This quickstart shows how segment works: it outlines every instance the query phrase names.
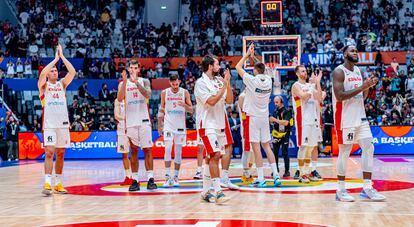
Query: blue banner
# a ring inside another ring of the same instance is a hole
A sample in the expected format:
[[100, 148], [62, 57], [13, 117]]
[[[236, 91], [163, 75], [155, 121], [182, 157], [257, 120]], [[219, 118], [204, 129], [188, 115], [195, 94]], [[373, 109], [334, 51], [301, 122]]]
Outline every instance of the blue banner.
[[[387, 155], [410, 155], [414, 154], [414, 131], [412, 126], [371, 126], [371, 130], [373, 137], [373, 141], [375, 149], [374, 154], [382, 155], [386, 154]], [[362, 150], [360, 148], [353, 154], [361, 154]]]
[[[330, 53], [324, 53], [302, 54], [301, 57], [301, 63], [305, 65], [312, 65], [327, 66], [331, 66], [332, 63], [335, 63], [336, 65], [340, 64], [344, 61], [344, 57], [342, 53], [341, 52], [337, 52], [337, 53], [332, 52]], [[359, 60], [358, 64], [361, 65], [373, 65], [375, 62], [375, 53], [366, 52], [362, 52], [360, 53], [359, 54]], [[336, 59], [335, 62], [331, 62], [334, 54], [336, 55]]]

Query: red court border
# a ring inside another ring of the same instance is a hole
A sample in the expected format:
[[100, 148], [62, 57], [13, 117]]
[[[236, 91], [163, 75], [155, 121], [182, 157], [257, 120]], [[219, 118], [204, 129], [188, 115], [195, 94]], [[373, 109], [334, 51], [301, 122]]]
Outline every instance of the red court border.
[[266, 220], [251, 220], [229, 219], [156, 219], [152, 220], [136, 220], [114, 221], [107, 221], [84, 223], [74, 223], [58, 225], [46, 225], [42, 227], [117, 227], [121, 226], [126, 227], [140, 225], [175, 225], [179, 226], [184, 225], [194, 225], [198, 222], [217, 221], [221, 222], [219, 226], [222, 227], [241, 226], [248, 227], [252, 226], [257, 227], [277, 226], [296, 227], [317, 227], [328, 226], [326, 225], [305, 223], [301, 222], [278, 221]]

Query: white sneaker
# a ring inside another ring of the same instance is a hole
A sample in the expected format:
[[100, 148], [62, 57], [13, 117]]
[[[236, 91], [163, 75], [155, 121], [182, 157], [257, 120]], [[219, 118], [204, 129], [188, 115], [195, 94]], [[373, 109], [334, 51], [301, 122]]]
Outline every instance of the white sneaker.
[[193, 178], [196, 179], [202, 179], [203, 178], [201, 170], [200, 172], [198, 171], [197, 171]]
[[169, 187], [173, 186], [173, 183], [171, 177], [169, 175], [165, 175], [166, 178], [164, 183], [163, 186], [165, 187]]
[[178, 175], [177, 177], [176, 175], [173, 179], [173, 183], [172, 181], [174, 187], [179, 187], [180, 186], [179, 181]]
[[18, 157], [17, 159], [16, 157], [15, 161], [19, 161]]
[[10, 157], [8, 160], [9, 161], [11, 161]]
[[363, 189], [360, 194], [360, 197], [363, 198], [368, 199], [374, 201], [385, 201], [386, 199], [387, 198], [383, 195], [377, 192], [377, 190], [373, 188], [369, 188], [371, 189]]
[[240, 188], [240, 187], [234, 184], [229, 180], [231, 179], [221, 179], [220, 186], [221, 184], [221, 187], [229, 188], [231, 190], [239, 190]]
[[355, 201], [354, 197], [350, 195], [346, 189], [342, 189], [344, 190], [337, 190], [336, 193], [336, 199], [337, 201], [348, 202], [353, 202]]

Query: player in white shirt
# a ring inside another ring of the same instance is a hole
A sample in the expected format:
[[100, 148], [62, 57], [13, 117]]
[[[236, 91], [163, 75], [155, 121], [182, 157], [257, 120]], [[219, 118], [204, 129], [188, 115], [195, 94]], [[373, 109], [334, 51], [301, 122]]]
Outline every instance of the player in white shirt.
[[119, 85], [117, 97], [118, 101], [125, 100], [126, 112], [126, 133], [128, 138], [129, 138], [131, 150], [131, 160], [130, 158], [133, 182], [129, 188], [129, 191], [136, 191], [140, 190], [140, 186], [138, 176], [139, 165], [138, 158], [138, 147], [141, 147], [144, 152], [145, 162], [145, 166], [147, 173], [147, 190], [153, 190], [157, 188], [157, 186], [154, 181], [153, 164], [153, 158], [151, 149], [153, 144], [152, 139], [152, 134], [151, 121], [147, 102], [151, 95], [151, 88], [149, 80], [139, 76], [140, 69], [138, 61], [134, 60], [130, 60], [128, 68], [129, 78], [127, 78], [127, 73], [124, 69], [122, 73], [122, 81]]
[[125, 173], [125, 178], [123, 182], [119, 185], [125, 186], [123, 185], [131, 185], [133, 180], [132, 179], [130, 167], [130, 162], [128, 157], [130, 145], [129, 147], [129, 140], [126, 134], [126, 129], [125, 124], [126, 126], [125, 111], [125, 104], [123, 99], [120, 103], [117, 98], [116, 100], [115, 98], [114, 105], [114, 116], [117, 122], [117, 152], [122, 154], [122, 160]]
[[[225, 117], [224, 113], [225, 103], [233, 103], [233, 96], [232, 89], [230, 85], [230, 74], [229, 70], [226, 70], [223, 78], [218, 75], [220, 67], [217, 58], [208, 55], [204, 57], [201, 64], [203, 72], [202, 77], [197, 80], [194, 91], [196, 99], [198, 111], [200, 111], [200, 118], [199, 133], [207, 153], [206, 164], [204, 168], [203, 185], [203, 191], [201, 195], [203, 201], [221, 203], [226, 202], [228, 199], [221, 190], [220, 181], [220, 171], [219, 166], [220, 156], [225, 154], [225, 146], [227, 142], [225, 134]], [[212, 183], [215, 194], [210, 193], [210, 187]]]
[[305, 66], [300, 65], [295, 68], [295, 72], [299, 80], [292, 85], [292, 102], [293, 106], [296, 132], [297, 144], [299, 148], [298, 153], [298, 162], [299, 170], [295, 175], [295, 179], [298, 175], [299, 182], [304, 183], [308, 183], [311, 181], [318, 181], [319, 179], [311, 174], [311, 170], [310, 166], [313, 150], [322, 140], [320, 110], [320, 103], [322, 103], [324, 98], [324, 94], [321, 88], [320, 82], [322, 75], [321, 69], [316, 76], [314, 73], [310, 79], [311, 83], [307, 83], [308, 76]]
[[246, 93], [243, 105], [243, 109], [246, 113], [248, 127], [243, 129], [246, 136], [244, 139], [251, 143], [255, 158], [258, 177], [254, 185], [258, 187], [266, 187], [266, 181], [264, 177], [263, 160], [261, 152], [261, 144], [265, 151], [273, 173], [274, 181], [274, 185], [277, 186], [281, 185], [281, 180], [277, 170], [275, 157], [271, 149], [270, 144], [271, 139], [270, 135], [269, 114], [269, 102], [273, 84], [271, 77], [265, 74], [265, 65], [262, 63], [256, 63], [253, 70], [253, 75], [247, 74], [243, 68], [243, 66], [246, 60], [250, 57], [254, 57], [254, 46], [252, 43], [249, 47], [247, 52], [238, 63], [236, 67], [238, 74], [242, 77], [243, 82], [246, 86]]
[[334, 123], [337, 134], [339, 150], [337, 165], [338, 189], [336, 193], [336, 200], [341, 201], [351, 202], [355, 199], [349, 194], [345, 188], [345, 179], [347, 163], [353, 144], [358, 143], [362, 150], [362, 170], [364, 182], [360, 196], [374, 201], [383, 201], [387, 198], [375, 190], [372, 185], [373, 158], [374, 152], [373, 139], [369, 124], [367, 120], [364, 105], [364, 99], [367, 98], [369, 89], [377, 84], [378, 78], [372, 76], [364, 81], [360, 71], [356, 65], [359, 61], [358, 56], [358, 49], [354, 46], [346, 46], [344, 49], [344, 63], [336, 68], [333, 73], [333, 91]]
[[[185, 89], [179, 87], [181, 81], [178, 76], [178, 75], [174, 74], [170, 76], [169, 82], [171, 87], [162, 91], [161, 96], [161, 106], [158, 115], [158, 130], [159, 134], [164, 136], [165, 152], [164, 156], [165, 166], [165, 175], [166, 179], [164, 185], [166, 187], [175, 186], [179, 186], [179, 172], [182, 159], [182, 148], [186, 141], [186, 112], [192, 114], [193, 112], [191, 100], [189, 92]], [[171, 168], [171, 155], [173, 147], [174, 143], [174, 159], [175, 167], [174, 176], [172, 179]]]
[[249, 141], [246, 139], [248, 135], [245, 134], [245, 132], [249, 132], [244, 130], [244, 128], [248, 127], [248, 125], [246, 119], [246, 114], [243, 110], [243, 106], [246, 92], [244, 91], [242, 92], [241, 92], [238, 98], [238, 109], [241, 125], [242, 145], [242, 158], [243, 174], [241, 178], [242, 182], [247, 185], [254, 183], [254, 179], [251, 173], [250, 174], [250, 169], [254, 162], [254, 155], [251, 149], [251, 145]]
[[[59, 44], [56, 49], [55, 58], [42, 71], [39, 77], [38, 84], [39, 93], [43, 109], [43, 143], [45, 150], [45, 181], [42, 193], [46, 195], [52, 195], [52, 185], [53, 159], [56, 150], [55, 177], [55, 184], [54, 191], [57, 193], [66, 193], [66, 191], [62, 185], [61, 179], [64, 161], [64, 156], [65, 148], [70, 147], [70, 134], [69, 129], [70, 125], [68, 115], [66, 95], [66, 89], [72, 81], [76, 73], [76, 71], [70, 62], [65, 57], [63, 54], [62, 48]], [[58, 62], [60, 58], [68, 70], [67, 76], [58, 81], [58, 71], [56, 65]]]

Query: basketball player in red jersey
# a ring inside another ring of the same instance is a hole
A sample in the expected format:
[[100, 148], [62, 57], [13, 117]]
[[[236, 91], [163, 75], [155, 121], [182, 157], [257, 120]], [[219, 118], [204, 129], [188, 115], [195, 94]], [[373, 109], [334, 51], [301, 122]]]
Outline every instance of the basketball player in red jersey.
[[383, 201], [387, 198], [375, 190], [372, 185], [373, 158], [374, 152], [373, 139], [369, 124], [367, 120], [364, 104], [364, 100], [368, 95], [369, 89], [377, 84], [378, 78], [372, 76], [364, 81], [361, 73], [359, 69], [356, 65], [358, 62], [358, 49], [353, 45], [344, 47], [344, 64], [338, 66], [333, 73], [333, 95], [332, 95], [334, 111], [334, 123], [337, 134], [339, 150], [337, 165], [338, 189], [335, 196], [338, 201], [353, 202], [354, 198], [349, 194], [345, 188], [345, 179], [347, 163], [353, 144], [358, 143], [362, 150], [362, 169], [364, 182], [363, 189], [360, 194], [361, 197], [374, 201]]
[[138, 173], [138, 147], [141, 147], [144, 152], [145, 160], [145, 165], [147, 173], [147, 190], [153, 190], [158, 188], [154, 181], [153, 164], [153, 158], [151, 149], [153, 144], [152, 139], [152, 130], [147, 101], [151, 96], [151, 92], [150, 81], [139, 76], [140, 69], [138, 61], [134, 60], [130, 60], [128, 70], [130, 75], [128, 79], [126, 71], [121, 72], [123, 81], [119, 83], [117, 98], [119, 102], [125, 101], [126, 110], [125, 111], [126, 133], [131, 145], [131, 166], [133, 182], [129, 188], [129, 191], [139, 191], [140, 187]]
[[[54, 192], [59, 193], [66, 193], [66, 191], [62, 185], [61, 179], [64, 161], [64, 149], [70, 147], [70, 143], [69, 122], [66, 95], [66, 89], [72, 81], [76, 73], [76, 71], [73, 66], [65, 57], [62, 52], [62, 48], [59, 44], [56, 49], [55, 59], [47, 65], [42, 71], [39, 77], [38, 83], [38, 87], [43, 110], [43, 142], [45, 150], [45, 181], [42, 193], [46, 195], [52, 195], [52, 181], [53, 161], [55, 150], [56, 152], [55, 175], [55, 181]], [[58, 70], [56, 66], [59, 60], [60, 58], [68, 70], [67, 75], [62, 79], [58, 81]]]

